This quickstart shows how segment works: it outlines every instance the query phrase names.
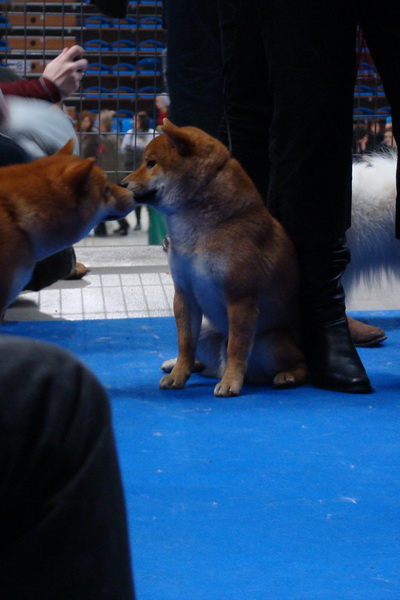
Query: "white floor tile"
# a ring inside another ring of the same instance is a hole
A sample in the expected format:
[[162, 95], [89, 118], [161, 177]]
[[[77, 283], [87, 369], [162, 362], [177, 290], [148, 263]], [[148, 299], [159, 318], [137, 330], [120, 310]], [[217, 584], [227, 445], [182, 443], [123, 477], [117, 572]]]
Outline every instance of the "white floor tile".
[[[49, 320], [56, 319], [77, 320], [81, 319], [132, 318], [155, 316], [172, 316], [174, 289], [172, 278], [168, 271], [167, 256], [159, 246], [132, 245], [124, 237], [117, 241], [109, 236], [107, 243], [101, 238], [91, 239], [90, 245], [78, 244], [76, 250], [78, 259], [92, 269], [81, 281], [60, 281], [39, 292], [23, 292], [11, 308], [7, 309], [5, 317], [7, 321]], [[348, 311], [365, 310], [385, 310], [400, 309], [400, 280], [384, 276], [376, 282], [361, 282], [347, 293], [347, 307]]]

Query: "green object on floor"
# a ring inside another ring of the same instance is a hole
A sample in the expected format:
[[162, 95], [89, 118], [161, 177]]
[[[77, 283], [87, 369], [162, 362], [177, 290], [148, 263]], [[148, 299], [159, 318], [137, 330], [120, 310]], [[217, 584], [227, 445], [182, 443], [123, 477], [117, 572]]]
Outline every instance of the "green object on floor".
[[165, 217], [159, 213], [152, 207], [148, 207], [149, 215], [149, 221], [148, 244], [151, 245], [162, 245], [163, 240], [167, 234], [167, 228], [166, 224]]

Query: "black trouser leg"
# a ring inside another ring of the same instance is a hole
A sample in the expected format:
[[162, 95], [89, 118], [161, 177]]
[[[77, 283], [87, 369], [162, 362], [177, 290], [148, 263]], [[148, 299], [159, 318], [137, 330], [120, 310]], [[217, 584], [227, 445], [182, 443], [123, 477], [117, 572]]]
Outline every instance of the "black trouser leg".
[[73, 247], [71, 246], [60, 251], [36, 263], [31, 279], [25, 287], [24, 290], [38, 291], [53, 284], [57, 281], [67, 279], [75, 267], [76, 263], [76, 255]]
[[[243, 163], [249, 163], [247, 170], [255, 170], [254, 180], [259, 182], [263, 167], [269, 169], [268, 204], [273, 214], [280, 220], [295, 243], [299, 255], [301, 282], [301, 295], [306, 354], [315, 385], [331, 389], [353, 392], [367, 392], [371, 390], [368, 378], [350, 338], [345, 312], [344, 293], [339, 281], [348, 261], [348, 252], [343, 242], [344, 234], [350, 223], [351, 205], [351, 156], [353, 93], [356, 64], [355, 50], [357, 15], [355, 3], [344, 1], [322, 4], [316, 0], [286, 0], [254, 1], [252, 11], [239, 0], [231, 0], [238, 7], [236, 27], [229, 27], [236, 36], [236, 43], [224, 45], [231, 52], [230, 75], [225, 62], [227, 105], [226, 110], [233, 150], [237, 140], [243, 140]], [[254, 123], [259, 126], [265, 145], [269, 137], [269, 168], [265, 159], [261, 135], [255, 136]], [[231, 10], [222, 21], [222, 32], [227, 31], [234, 14]], [[251, 140], [246, 135], [246, 119], [253, 124]], [[245, 110], [247, 100], [250, 110]]]
[[[366, 0], [360, 3], [360, 23], [370, 50], [382, 80], [386, 95], [391, 107], [393, 132], [398, 146], [400, 142], [400, 90], [399, 86], [400, 76], [400, 3], [396, 0], [385, 0], [384, 7], [385, 19], [374, 18], [374, 11], [377, 5], [371, 0]], [[396, 237], [400, 238], [400, 199], [399, 195], [400, 185], [400, 165], [398, 156], [397, 179], [396, 233]]]
[[58, 347], [22, 338], [0, 336], [1, 361], [0, 376], [0, 597], [12, 600], [132, 600], [134, 596], [132, 583], [124, 500], [110, 417], [109, 405], [104, 390], [89, 370], [71, 355]]
[[167, 84], [171, 102], [170, 111], [170, 118], [177, 126], [196, 126], [216, 137], [223, 110], [222, 103], [222, 77], [220, 39], [218, 19], [218, 8], [216, 0], [165, 0], [164, 5], [168, 36], [167, 71]]
[[218, 0], [220, 15], [224, 81], [224, 115], [218, 136], [230, 149], [234, 158], [238, 160], [251, 178], [264, 199], [266, 199], [269, 185], [269, 133], [273, 109], [272, 90], [270, 85], [265, 43], [263, 39], [255, 0]]

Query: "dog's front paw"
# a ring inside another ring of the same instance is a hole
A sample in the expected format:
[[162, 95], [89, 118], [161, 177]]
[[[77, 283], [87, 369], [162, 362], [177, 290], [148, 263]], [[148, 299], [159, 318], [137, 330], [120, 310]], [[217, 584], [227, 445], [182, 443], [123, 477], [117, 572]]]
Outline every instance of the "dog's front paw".
[[235, 396], [239, 395], [242, 387], [242, 382], [234, 381], [226, 381], [222, 380], [214, 387], [214, 396], [221, 397], [228, 397]]
[[171, 372], [170, 374], [163, 376], [160, 381], [159, 386], [162, 389], [182, 389], [185, 385], [188, 378], [187, 376], [173, 375]]

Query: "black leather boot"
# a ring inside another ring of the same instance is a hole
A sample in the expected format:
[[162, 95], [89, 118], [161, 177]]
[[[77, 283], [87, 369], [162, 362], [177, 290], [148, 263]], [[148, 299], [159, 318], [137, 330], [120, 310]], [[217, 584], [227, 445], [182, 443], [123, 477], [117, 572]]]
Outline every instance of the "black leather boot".
[[350, 253], [342, 238], [333, 243], [317, 247], [310, 251], [298, 250], [301, 279], [301, 289], [302, 331], [303, 347], [313, 384], [317, 387], [341, 392], [358, 393], [368, 393], [372, 391], [371, 384], [351, 339], [345, 311], [345, 296], [340, 279], [350, 259]]

